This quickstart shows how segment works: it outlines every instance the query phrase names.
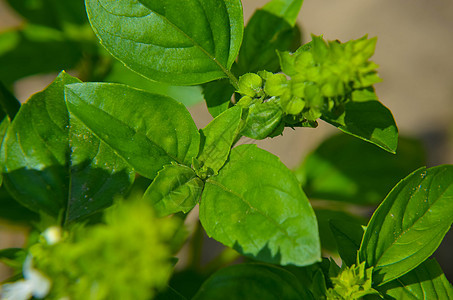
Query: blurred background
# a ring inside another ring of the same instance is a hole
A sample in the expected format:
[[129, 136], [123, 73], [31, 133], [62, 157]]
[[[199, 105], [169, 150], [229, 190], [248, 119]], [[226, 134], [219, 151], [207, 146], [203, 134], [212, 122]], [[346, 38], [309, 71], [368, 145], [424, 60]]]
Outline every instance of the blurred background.
[[[401, 134], [421, 139], [427, 150], [429, 166], [453, 162], [453, 61], [451, 57], [453, 46], [453, 0], [404, 0], [396, 1], [384, 0], [376, 1], [350, 0], [346, 1], [324, 0], [305, 0], [298, 21], [302, 31], [304, 43], [311, 40], [310, 34], [322, 35], [329, 40], [346, 41], [359, 38], [366, 34], [370, 37], [378, 36], [377, 48], [373, 60], [380, 66], [378, 70], [383, 82], [375, 86], [381, 102], [392, 111]], [[64, 69], [86, 81], [93, 81], [104, 76], [102, 67], [93, 72], [89, 61], [105, 57], [103, 51], [92, 47], [94, 38], [89, 27], [65, 28], [73, 40], [83, 41], [82, 46], [62, 43], [63, 37], [59, 37], [58, 24], [47, 24], [52, 30], [41, 30], [39, 37], [34, 36], [20, 15], [4, 0], [0, 0], [0, 80], [13, 90], [20, 101], [25, 102], [32, 94], [41, 90], [54, 79], [60, 69]], [[286, 129], [283, 136], [256, 143], [261, 147], [277, 155], [288, 167], [293, 168], [324, 139], [337, 131], [334, 127], [321, 122], [317, 129]], [[146, 85], [177, 98], [191, 98], [186, 104], [199, 127], [203, 127], [212, 119], [204, 103], [195, 103], [201, 96], [201, 88], [174, 87], [146, 82], [120, 65], [106, 63], [109, 74], [104, 80], [115, 82], [135, 81], [139, 86]], [[24, 231], [22, 227], [0, 222], [0, 249], [8, 247], [21, 247], [24, 242]], [[453, 234], [449, 233], [436, 255], [449, 280], [453, 282]], [[243, 0], [245, 20], [249, 19], [255, 9], [264, 5], [267, 0]], [[54, 66], [55, 55], [45, 47], [40, 48], [41, 42], [49, 38], [59, 52], [64, 54]], [[12, 51], [10, 40], [16, 40], [19, 27], [22, 46], [36, 51]], [[17, 69], [18, 64], [33, 65], [38, 71], [27, 73]], [[3, 270], [0, 265], [0, 280], [6, 276]], [[51, 16], [40, 23], [53, 21]], [[39, 71], [42, 64], [49, 67]], [[74, 21], [83, 24], [84, 18]], [[80, 58], [84, 60], [81, 66]]]

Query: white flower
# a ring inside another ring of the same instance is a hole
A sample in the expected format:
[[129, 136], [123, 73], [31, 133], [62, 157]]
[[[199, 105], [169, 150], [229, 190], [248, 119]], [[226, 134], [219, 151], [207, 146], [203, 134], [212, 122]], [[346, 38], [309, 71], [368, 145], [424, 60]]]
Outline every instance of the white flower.
[[32, 296], [41, 299], [45, 297], [49, 292], [51, 285], [50, 280], [43, 274], [39, 271], [33, 268], [32, 263], [32, 256], [28, 255], [24, 263], [23, 268], [23, 273], [24, 279], [19, 280], [13, 283], [3, 284], [1, 291], [1, 300], [29, 300]]
[[56, 226], [52, 226], [52, 227], [47, 228], [42, 234], [48, 244], [49, 245], [53, 245], [57, 243], [61, 240], [62, 235], [62, 231], [60, 227]]

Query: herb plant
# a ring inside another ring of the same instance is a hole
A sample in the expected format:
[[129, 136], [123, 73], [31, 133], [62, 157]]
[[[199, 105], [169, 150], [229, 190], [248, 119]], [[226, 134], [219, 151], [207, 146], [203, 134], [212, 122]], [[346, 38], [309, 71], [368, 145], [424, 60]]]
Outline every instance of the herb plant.
[[[71, 49], [93, 54], [82, 61], [82, 81], [62, 71], [48, 87], [20, 105], [8, 87], [17, 77], [60, 67], [60, 62], [42, 67], [34, 65], [15, 74], [1, 86], [1, 217], [10, 222], [25, 224], [31, 228], [26, 247], [0, 250], [0, 260], [14, 268], [14, 275], [0, 286], [3, 299], [225, 299], [453, 299], [453, 289], [432, 255], [453, 223], [453, 166], [422, 167], [425, 155], [418, 141], [398, 136], [397, 126], [390, 111], [378, 99], [372, 86], [381, 80], [371, 59], [377, 39], [365, 37], [343, 43], [312, 36], [311, 41], [302, 45], [296, 19], [303, 0], [272, 0], [254, 14], [244, 29], [241, 0], [166, 1], [156, 0], [85, 0], [89, 23], [103, 47], [127, 68], [164, 86], [200, 85], [213, 120], [199, 131], [185, 106], [161, 91], [137, 89], [123, 84], [91, 81], [96, 78], [107, 81], [112, 59], [93, 43], [84, 20], [70, 2], [45, 2], [56, 14], [46, 19], [45, 10], [32, 15], [26, 1], [11, 1], [12, 5], [30, 19], [31, 36], [23, 35], [24, 41], [38, 32], [59, 34], [76, 45]], [[288, 169], [278, 157], [247, 142], [283, 135], [285, 128], [316, 127], [321, 119], [345, 133], [326, 140], [295, 170]], [[202, 231], [227, 247], [207, 265], [200, 263]], [[370, 219], [339, 209], [337, 204], [379, 205]], [[181, 270], [174, 255], [187, 243], [192, 251], [187, 268]], [[187, 231], [184, 219], [198, 205], [200, 222], [192, 233]], [[341, 261], [321, 257], [323, 253], [339, 254]], [[315, 205], [320, 198], [328, 205]], [[241, 264], [229, 265], [241, 257]]]

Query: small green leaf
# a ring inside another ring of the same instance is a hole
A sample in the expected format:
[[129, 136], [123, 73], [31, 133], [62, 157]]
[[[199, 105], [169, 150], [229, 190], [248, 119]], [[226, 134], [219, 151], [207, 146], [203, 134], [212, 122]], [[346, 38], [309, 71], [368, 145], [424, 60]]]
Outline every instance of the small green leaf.
[[239, 107], [232, 107], [218, 116], [204, 128], [200, 130], [201, 138], [200, 152], [198, 158], [199, 161], [204, 163], [203, 166], [211, 169], [216, 175], [219, 169], [223, 166], [228, 157], [230, 150], [238, 136], [241, 128], [242, 122], [241, 123], [242, 109]]
[[65, 84], [78, 82], [80, 81], [62, 72], [51, 85], [41, 92], [34, 95], [22, 106], [9, 127], [3, 142], [2, 152], [3, 172], [4, 183], [12, 196], [24, 206], [36, 212], [43, 211], [50, 215], [57, 216], [60, 210], [64, 208], [68, 192], [68, 176], [69, 142], [68, 138], [69, 130], [69, 122], [63, 92]]
[[143, 199], [150, 202], [154, 206], [156, 213], [160, 216], [166, 216], [181, 211], [185, 213], [189, 212], [199, 201], [204, 184], [202, 180], [198, 178], [193, 169], [186, 166], [178, 164], [165, 165], [155, 178], [144, 194]]
[[265, 138], [271, 135], [278, 127], [281, 124], [283, 113], [280, 105], [274, 101], [268, 101], [268, 102], [253, 104], [248, 110], [245, 126], [242, 131], [241, 134], [250, 138], [260, 140]]
[[214, 299], [219, 300], [228, 299], [261, 299], [266, 300], [287, 299], [298, 300], [315, 299], [309, 290], [300, 285], [298, 281], [293, 274], [281, 268], [272, 265], [256, 264], [243, 264], [226, 267], [214, 273], [207, 281], [205, 281], [193, 299], [195, 300]]
[[152, 179], [163, 166], [172, 162], [190, 165], [192, 158], [197, 156], [200, 138], [196, 127], [189, 113], [183, 105], [168, 97], [134, 89], [123, 85], [102, 83], [85, 83], [79, 84], [67, 85], [65, 91], [68, 108], [71, 114], [78, 119], [97, 137], [104, 142], [126, 161], [139, 173], [148, 178]]
[[330, 227], [334, 238], [338, 246], [338, 251], [343, 262], [349, 267], [357, 263], [357, 254], [360, 247], [361, 242], [364, 232], [363, 227], [357, 222], [352, 222], [344, 220], [330, 220]]
[[[244, 39], [238, 56], [237, 68], [236, 72], [241, 75], [245, 73], [251, 72], [255, 73], [262, 70], [266, 70], [272, 72], [278, 72], [280, 68], [277, 55], [276, 50], [285, 51], [295, 51], [300, 45], [301, 33], [298, 27], [291, 23], [282, 16], [278, 15], [276, 11], [264, 10], [257, 10], [248, 22], [244, 32]], [[298, 2], [302, 5], [302, 1], [292, 1]]]
[[366, 229], [359, 253], [359, 260], [367, 262], [367, 266], [373, 266], [375, 271], [373, 277], [375, 282], [382, 284], [388, 282], [401, 276], [415, 268], [431, 255], [437, 248], [453, 222], [453, 203], [451, 199], [453, 195], [453, 166], [445, 165], [428, 169], [422, 168], [414, 172], [399, 183], [395, 187], [374, 213]]
[[399, 137], [398, 148], [396, 155], [385, 152], [371, 144], [345, 134], [337, 134], [324, 141], [320, 146], [307, 156], [299, 168], [294, 171], [296, 175], [302, 183], [303, 188], [309, 198], [349, 202], [362, 205], [377, 204], [381, 202], [392, 188], [403, 178], [419, 167], [425, 165], [426, 159], [424, 147], [420, 141], [404, 137]]
[[373, 89], [369, 88], [360, 90], [354, 91], [352, 97], [352, 101], [348, 102], [345, 106], [344, 112], [338, 116], [331, 114], [324, 114], [322, 117], [323, 120], [337, 127], [344, 132], [374, 144], [391, 153], [396, 153], [398, 138], [398, 130], [390, 110], [380, 103], [377, 99]]
[[242, 253], [263, 261], [282, 264], [308, 265], [320, 260], [320, 246], [315, 215], [305, 195], [301, 189], [294, 175], [273, 155], [252, 145], [243, 145], [233, 149], [227, 162], [217, 176], [213, 176], [207, 179], [200, 206], [200, 220], [208, 235], [222, 243]]
[[235, 91], [235, 89], [226, 78], [221, 80], [214, 81], [202, 85], [203, 91], [204, 96], [208, 110], [212, 116], [212, 117], [216, 117], [226, 110], [227, 110], [231, 103], [231, 99]]
[[24, 29], [7, 31], [0, 34], [0, 45], [2, 45], [0, 52], [0, 80], [7, 86], [24, 77], [36, 74], [54, 72], [59, 72], [64, 69], [70, 69], [76, 66], [82, 55], [81, 44], [70, 40], [65, 37], [62, 32], [53, 29], [37, 26], [29, 25], [25, 25]]
[[189, 0], [184, 1], [144, 0], [135, 1], [131, 0], [112, 1], [98, 0], [87, 0], [86, 3], [89, 19], [95, 32], [107, 50], [133, 70], [151, 79], [179, 85], [187, 85], [198, 84], [226, 77], [231, 77], [230, 69], [238, 54], [243, 34], [243, 24], [242, 5], [240, 0], [209, 0], [205, 1]]
[[410, 300], [427, 299], [453, 299], [453, 288], [435, 259], [428, 259], [413, 270], [405, 275], [377, 288], [378, 291], [392, 299]]
[[291, 26], [295, 25], [299, 12], [303, 3], [303, 0], [272, 0], [267, 3], [262, 9], [268, 12], [285, 19]]

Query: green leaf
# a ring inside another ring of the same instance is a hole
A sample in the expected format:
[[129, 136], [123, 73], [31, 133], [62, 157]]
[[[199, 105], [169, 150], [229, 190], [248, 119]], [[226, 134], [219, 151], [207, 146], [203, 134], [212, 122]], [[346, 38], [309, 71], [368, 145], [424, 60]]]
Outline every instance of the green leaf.
[[357, 263], [357, 254], [360, 247], [361, 242], [364, 232], [363, 227], [357, 222], [352, 222], [345, 220], [336, 220], [334, 219], [329, 222], [332, 233], [335, 240], [338, 246], [338, 251], [343, 262], [349, 267]]
[[315, 150], [307, 156], [299, 168], [294, 172], [302, 183], [303, 188], [309, 198], [349, 202], [362, 205], [377, 204], [381, 202], [392, 188], [397, 184], [400, 179], [405, 177], [414, 170], [426, 164], [426, 157], [424, 147], [420, 141], [403, 137], [399, 137], [399, 146], [396, 155], [385, 152], [375, 146], [348, 135], [341, 134], [330, 137], [326, 140]]
[[86, 3], [89, 19], [95, 32], [107, 50], [133, 70], [151, 79], [178, 85], [187, 85], [198, 84], [226, 77], [233, 78], [230, 69], [238, 54], [243, 34], [243, 24], [242, 5], [240, 0], [208, 0], [204, 1], [190, 0], [183, 1], [143, 0], [136, 1], [130, 0], [123, 0], [114, 2], [102, 0], [87, 0]]
[[[300, 45], [301, 33], [298, 27], [290, 24], [283, 16], [275, 15], [273, 11], [257, 10], [251, 18], [246, 27], [244, 33], [244, 40], [239, 53], [237, 65], [237, 72], [241, 75], [245, 73], [251, 72], [255, 73], [262, 70], [266, 70], [272, 72], [278, 72], [280, 68], [277, 55], [276, 50], [285, 51], [289, 50], [294, 52]], [[302, 1], [293, 1], [298, 3], [302, 4]]]
[[153, 205], [158, 216], [166, 216], [181, 211], [185, 213], [189, 212], [199, 201], [204, 184], [202, 180], [198, 178], [193, 169], [186, 166], [177, 164], [171, 164], [163, 167], [146, 191], [143, 197], [144, 200], [149, 202]]
[[75, 116], [70, 115], [69, 145], [71, 149], [71, 165], [69, 170], [70, 180], [70, 189], [66, 209], [65, 222], [70, 223], [91, 215], [111, 205], [116, 195], [125, 193], [134, 181], [135, 177], [135, 173], [129, 165], [105, 143], [97, 137], [79, 120]]
[[333, 114], [323, 114], [322, 119], [327, 122], [337, 127], [344, 132], [374, 144], [391, 153], [396, 153], [398, 138], [398, 130], [390, 110], [379, 102], [372, 88], [353, 91], [352, 100], [345, 105], [344, 111], [338, 116]]
[[353, 223], [360, 225], [361, 224], [365, 225], [367, 223], [367, 219], [365, 219], [342, 210], [336, 210], [333, 208], [322, 208], [318, 206], [315, 210], [316, 218], [317, 218], [320, 238], [322, 249], [328, 251], [333, 254], [339, 251], [336, 241], [335, 233], [331, 230], [330, 222], [333, 220], [338, 220], [345, 221]]
[[110, 72], [102, 81], [106, 82], [119, 83], [125, 84], [133, 87], [169, 97], [174, 99], [188, 107], [192, 106], [203, 101], [202, 88], [199, 86], [174, 86], [164, 83], [150, 80], [138, 74], [127, 68], [118, 60], [114, 60]]
[[401, 277], [377, 288], [381, 293], [394, 299], [408, 300], [427, 299], [453, 299], [453, 288], [435, 259], [428, 259], [412, 271]]
[[64, 100], [63, 89], [65, 84], [72, 83], [79, 81], [63, 72], [56, 78], [54, 82], [43, 91], [34, 95], [22, 106], [9, 127], [3, 142], [2, 151], [3, 173], [4, 183], [11, 195], [24, 206], [36, 212], [43, 211], [50, 215], [57, 216], [60, 210], [65, 207], [65, 202], [68, 192], [68, 174], [69, 142], [68, 138], [69, 128], [68, 115]]
[[282, 109], [280, 105], [274, 101], [268, 101], [268, 102], [253, 104], [248, 110], [246, 122], [241, 134], [250, 138], [260, 140], [272, 135], [273, 132], [278, 129], [280, 124], [281, 124], [283, 113]]
[[221, 269], [211, 276], [208, 280], [204, 282], [200, 289], [193, 299], [195, 300], [212, 299], [222, 300], [223, 299], [261, 299], [265, 300], [290, 299], [314, 299], [312, 295], [308, 289], [303, 288], [293, 274], [281, 268], [275, 266], [260, 264], [240, 264]]
[[15, 116], [19, 110], [21, 105], [19, 101], [3, 84], [0, 80], [0, 108], [1, 106], [0, 115], [0, 119], [2, 119], [7, 116], [8, 116], [10, 120], [14, 119]]
[[216, 117], [226, 110], [227, 110], [231, 103], [231, 99], [235, 91], [235, 89], [230, 83], [228, 79], [223, 79], [203, 84], [203, 92], [207, 107], [212, 117]]
[[69, 23], [76, 24], [82, 24], [87, 21], [85, 16], [84, 1], [82, 0], [61, 1], [49, 0], [36, 0], [32, 1], [26, 0], [7, 0], [8, 4], [21, 15], [30, 23], [37, 24], [62, 29]]
[[133, 167], [137, 172], [150, 179], [154, 178], [159, 170], [165, 165], [175, 162], [182, 164], [190, 165], [192, 158], [197, 156], [199, 147], [200, 139], [197, 129], [189, 113], [183, 105], [170, 98], [160, 95], [154, 94], [117, 84], [99, 83], [69, 84], [65, 89], [67, 105], [71, 115], [79, 120], [97, 137], [104, 142]]
[[218, 116], [204, 128], [200, 130], [201, 138], [200, 152], [198, 158], [199, 161], [204, 163], [205, 167], [212, 169], [215, 175], [217, 174], [219, 169], [225, 164], [231, 149], [239, 134], [242, 124], [241, 120], [242, 110], [240, 107], [232, 107]]
[[272, 0], [267, 3], [262, 9], [266, 11], [275, 15], [283, 18], [292, 26], [294, 26], [297, 20], [297, 17], [303, 3], [303, 0]]
[[200, 220], [208, 235], [227, 246], [235, 248], [239, 252], [262, 261], [283, 264], [308, 265], [320, 260], [320, 246], [315, 215], [306, 197], [293, 174], [273, 155], [252, 145], [243, 145], [233, 149], [227, 162], [217, 175], [207, 179], [200, 206]]
[[399, 183], [389, 194], [373, 215], [366, 229], [359, 253], [359, 260], [367, 262], [367, 266], [373, 266], [375, 273], [373, 278], [376, 283], [383, 284], [399, 277], [414, 269], [435, 251], [453, 222], [453, 203], [451, 199], [453, 195], [453, 166], [445, 165], [428, 169], [422, 168], [414, 172]]
[[7, 86], [19, 79], [28, 76], [36, 74], [54, 72], [59, 72], [64, 69], [70, 69], [76, 66], [82, 55], [81, 45], [68, 39], [59, 31], [52, 29], [38, 26], [26, 25], [23, 29], [7, 31], [0, 34], [0, 66], [0, 80]]
[[0, 187], [0, 218], [3, 222], [5, 220], [12, 223], [20, 223], [29, 224], [38, 221], [38, 215], [30, 210], [21, 205], [15, 200], [13, 199], [4, 186]]

